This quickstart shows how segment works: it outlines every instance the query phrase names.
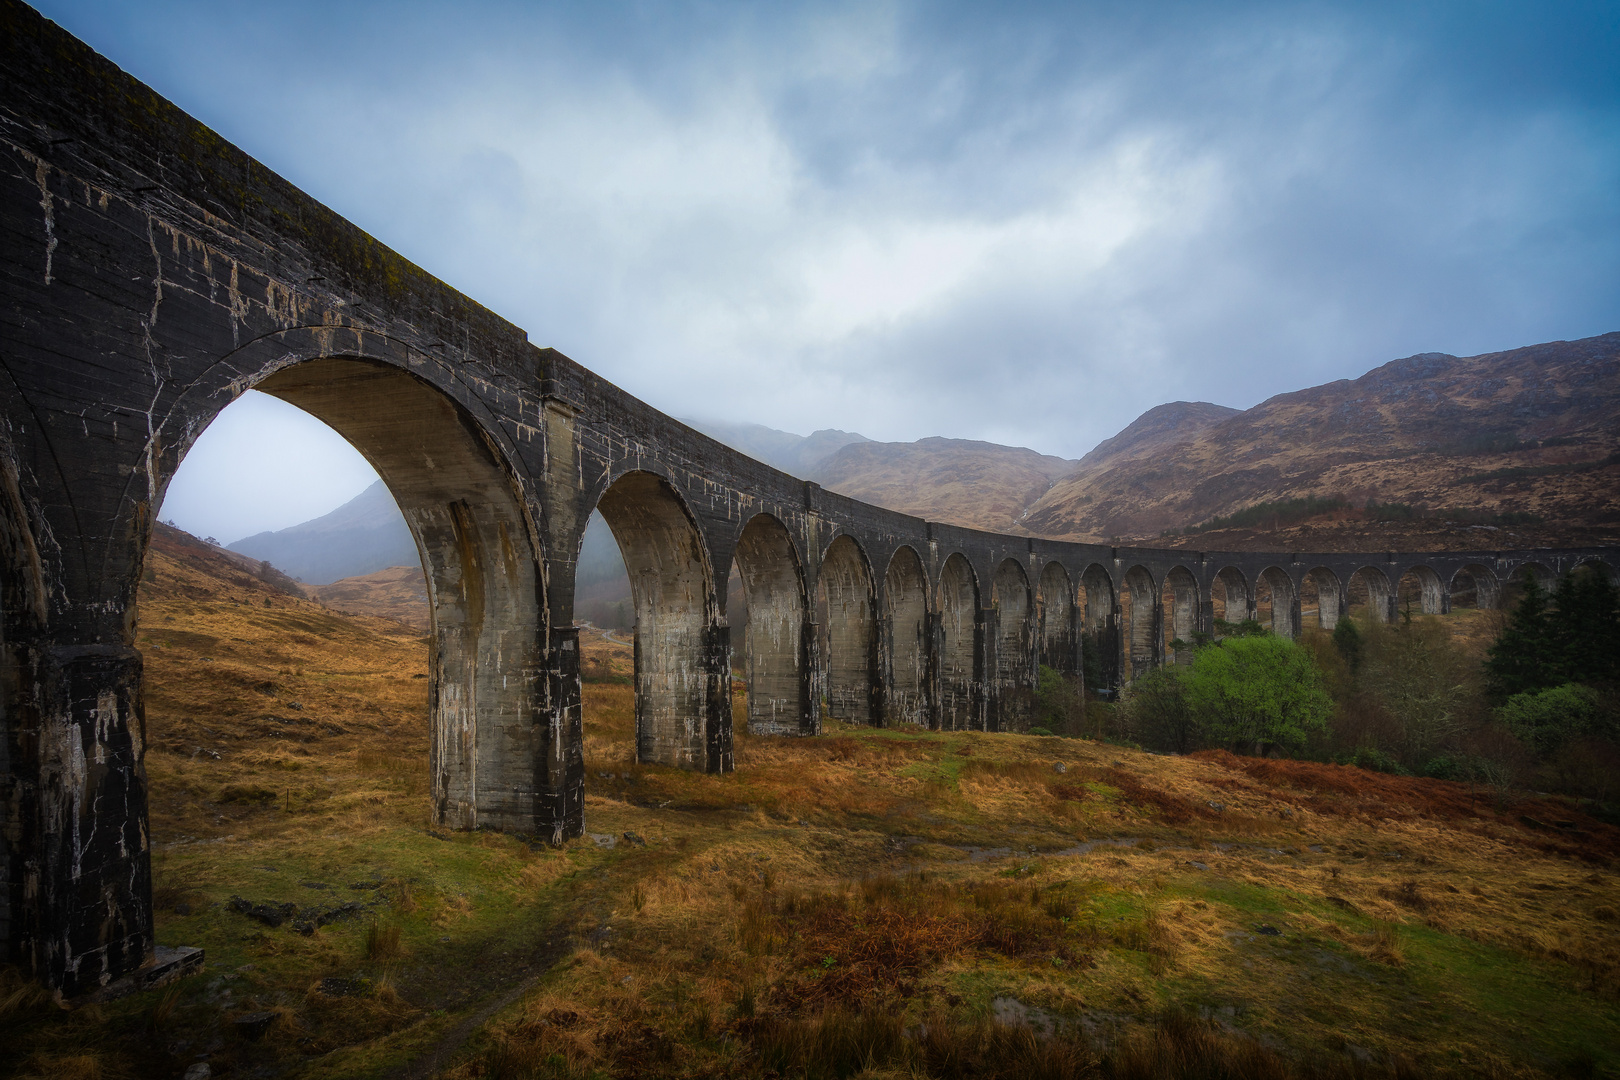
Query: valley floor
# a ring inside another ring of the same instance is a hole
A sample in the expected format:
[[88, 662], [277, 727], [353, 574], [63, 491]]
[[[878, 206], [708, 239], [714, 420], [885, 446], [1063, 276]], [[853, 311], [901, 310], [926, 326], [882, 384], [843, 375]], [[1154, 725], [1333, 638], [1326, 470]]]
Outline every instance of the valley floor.
[[628, 649], [602, 638], [587, 644], [587, 836], [556, 849], [523, 837], [434, 829], [427, 796], [426, 642], [398, 622], [353, 617], [160, 556], [142, 598], [141, 645], [148, 655], [148, 763], [159, 942], [207, 949], [207, 970], [170, 987], [65, 1013], [8, 972], [0, 1014], [0, 1072], [33, 1077], [179, 1077], [200, 1061], [217, 1077], [1175, 1075], [1177, 1053], [1253, 1075], [1603, 1075], [1620, 1069], [1620, 833], [1553, 800], [1328, 766], [1209, 755], [1165, 757], [1081, 739], [840, 728], [812, 741], [738, 737], [735, 774], [709, 777], [635, 764]]

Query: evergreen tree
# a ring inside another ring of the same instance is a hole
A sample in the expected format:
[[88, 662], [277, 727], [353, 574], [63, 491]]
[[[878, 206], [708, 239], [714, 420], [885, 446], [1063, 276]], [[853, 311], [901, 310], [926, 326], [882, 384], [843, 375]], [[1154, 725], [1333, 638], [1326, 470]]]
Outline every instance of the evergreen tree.
[[1486, 664], [1487, 690], [1493, 699], [1504, 700], [1514, 695], [1557, 686], [1566, 681], [1560, 675], [1552, 614], [1549, 609], [1549, 596], [1527, 570], [1523, 578], [1522, 595], [1506, 626], [1489, 651]]
[[1562, 577], [1555, 594], [1554, 637], [1560, 653], [1562, 682], [1607, 683], [1620, 681], [1620, 593], [1606, 573], [1595, 567], [1583, 567]]
[[1346, 615], [1340, 618], [1333, 631], [1331, 640], [1335, 648], [1353, 676], [1360, 666], [1362, 656], [1362, 644], [1361, 635], [1354, 622]]
[[1524, 578], [1523, 595], [1504, 630], [1490, 650], [1486, 666], [1488, 692], [1496, 700], [1573, 683], [1602, 684], [1620, 682], [1620, 592], [1606, 574], [1594, 567], [1566, 574], [1550, 597], [1527, 571]]

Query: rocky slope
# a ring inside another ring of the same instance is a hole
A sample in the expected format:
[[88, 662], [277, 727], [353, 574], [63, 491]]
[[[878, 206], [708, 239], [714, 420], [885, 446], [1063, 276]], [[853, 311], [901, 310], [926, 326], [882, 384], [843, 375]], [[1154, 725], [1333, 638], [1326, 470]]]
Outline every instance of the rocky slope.
[[[1112, 453], [1088, 459], [1031, 505], [1022, 525], [1035, 534], [1063, 538], [1157, 539], [1167, 529], [1186, 528], [1261, 502], [1309, 496], [1340, 496], [1359, 509], [1369, 501], [1410, 505], [1414, 516], [1367, 528], [1365, 515], [1339, 515], [1343, 521], [1362, 523], [1358, 536], [1325, 521], [1310, 543], [1362, 545], [1415, 536], [1455, 537], [1457, 530], [1514, 521], [1530, 543], [1600, 543], [1620, 526], [1620, 332], [1572, 342], [1556, 342], [1465, 358], [1430, 352], [1392, 362], [1361, 376], [1274, 397], [1251, 409], [1193, 427], [1182, 437], [1163, 424], [1150, 454], [1122, 433]], [[1230, 546], [1205, 533], [1198, 546]]]

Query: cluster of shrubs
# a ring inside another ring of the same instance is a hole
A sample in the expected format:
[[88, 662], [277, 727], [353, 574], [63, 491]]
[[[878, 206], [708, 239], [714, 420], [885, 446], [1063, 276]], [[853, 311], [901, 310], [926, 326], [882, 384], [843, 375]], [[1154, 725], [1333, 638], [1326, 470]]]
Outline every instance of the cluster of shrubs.
[[1035, 698], [1034, 721], [1044, 731], [1120, 739], [1155, 751], [1181, 753], [1220, 747], [1238, 754], [1286, 756], [1507, 788], [1520, 784], [1594, 800], [1599, 811], [1620, 800], [1620, 592], [1605, 574], [1589, 569], [1566, 575], [1550, 594], [1529, 577], [1519, 584], [1520, 598], [1483, 659], [1457, 640], [1444, 620], [1407, 615], [1392, 625], [1341, 618], [1332, 634], [1308, 633], [1299, 643], [1273, 635], [1257, 623], [1217, 624], [1215, 634], [1171, 643], [1178, 662], [1135, 679], [1118, 702], [1092, 701], [1082, 709], [1076, 684], [1043, 667]]

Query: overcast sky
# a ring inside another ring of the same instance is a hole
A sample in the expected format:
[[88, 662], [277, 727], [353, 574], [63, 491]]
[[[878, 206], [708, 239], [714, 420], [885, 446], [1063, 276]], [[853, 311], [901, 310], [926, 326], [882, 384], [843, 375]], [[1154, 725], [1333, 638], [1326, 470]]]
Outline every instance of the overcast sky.
[[[1036, 5], [768, 4], [63, 3], [40, 3], [45, 13], [235, 143], [402, 254], [666, 413], [753, 421], [802, 433], [833, 426], [892, 441], [935, 435], [986, 439], [1076, 458], [1153, 404], [1195, 398], [1241, 407], [1425, 350], [1467, 354], [1620, 330], [1620, 4], [1369, 3]], [[258, 519], [184, 520], [224, 539], [312, 516], [349, 497], [333, 487], [305, 508], [259, 498]], [[230, 437], [235, 445], [280, 423], [264, 408]]]

